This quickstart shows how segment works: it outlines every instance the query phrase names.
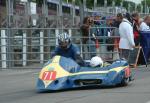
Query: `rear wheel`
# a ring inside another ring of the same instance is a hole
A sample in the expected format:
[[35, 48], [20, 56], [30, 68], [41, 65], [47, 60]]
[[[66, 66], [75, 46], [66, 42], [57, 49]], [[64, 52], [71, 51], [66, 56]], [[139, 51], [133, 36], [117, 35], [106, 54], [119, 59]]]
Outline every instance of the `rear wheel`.
[[121, 86], [127, 86], [129, 84], [130, 80], [129, 78], [123, 78], [121, 82], [115, 86], [123, 87]]

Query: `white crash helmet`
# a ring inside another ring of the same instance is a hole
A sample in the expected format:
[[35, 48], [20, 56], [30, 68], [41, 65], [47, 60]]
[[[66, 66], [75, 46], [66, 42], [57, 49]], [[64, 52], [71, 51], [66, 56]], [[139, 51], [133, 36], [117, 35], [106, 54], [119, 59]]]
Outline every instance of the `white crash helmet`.
[[95, 67], [100, 66], [98, 67], [103, 67], [103, 59], [102, 61], [101, 57], [95, 56], [96, 57], [92, 57], [90, 61], [90, 65], [91, 67]]

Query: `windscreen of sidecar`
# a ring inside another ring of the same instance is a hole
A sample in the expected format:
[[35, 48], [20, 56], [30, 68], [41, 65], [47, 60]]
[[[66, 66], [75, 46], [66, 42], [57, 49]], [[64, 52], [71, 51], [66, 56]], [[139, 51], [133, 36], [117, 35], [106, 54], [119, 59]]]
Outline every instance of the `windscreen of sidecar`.
[[78, 69], [79, 71], [80, 66], [73, 60], [71, 58], [61, 57], [59, 63], [62, 68], [67, 71], [71, 73], [73, 73], [77, 71]]

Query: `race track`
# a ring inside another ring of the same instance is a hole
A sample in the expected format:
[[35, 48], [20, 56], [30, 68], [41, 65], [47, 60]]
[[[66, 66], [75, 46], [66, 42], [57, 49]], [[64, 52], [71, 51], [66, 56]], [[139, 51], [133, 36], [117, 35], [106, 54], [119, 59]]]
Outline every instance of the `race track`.
[[40, 71], [36, 69], [26, 70], [10, 70], [12, 69], [6, 70], [0, 70], [0, 103], [150, 103], [150, 67], [149, 70], [143, 67], [136, 69], [135, 71], [134, 69], [135, 76], [135, 80], [130, 85], [125, 87], [121, 87], [97, 88], [81, 88], [73, 90], [65, 90], [56, 92], [48, 93], [37, 93], [35, 88], [36, 82], [36, 80], [38, 76], [38, 71]]

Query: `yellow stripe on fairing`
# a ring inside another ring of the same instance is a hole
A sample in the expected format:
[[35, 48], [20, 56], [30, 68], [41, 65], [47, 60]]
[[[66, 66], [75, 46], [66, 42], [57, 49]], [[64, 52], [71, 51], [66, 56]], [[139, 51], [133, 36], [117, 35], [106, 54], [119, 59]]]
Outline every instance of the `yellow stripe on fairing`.
[[125, 68], [129, 66], [125, 66], [123, 67], [119, 67], [108, 70], [111, 71], [116, 71], [117, 73], [124, 69]]
[[74, 73], [70, 73], [69, 77], [70, 76], [78, 75], [85, 74], [105, 74], [111, 72], [109, 71], [114, 71], [118, 73], [119, 72], [128, 66], [124, 66], [126, 67], [119, 67], [111, 69], [107, 71], [90, 71], [82, 72]]

